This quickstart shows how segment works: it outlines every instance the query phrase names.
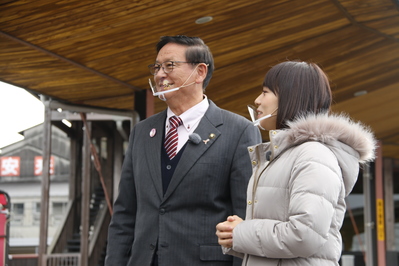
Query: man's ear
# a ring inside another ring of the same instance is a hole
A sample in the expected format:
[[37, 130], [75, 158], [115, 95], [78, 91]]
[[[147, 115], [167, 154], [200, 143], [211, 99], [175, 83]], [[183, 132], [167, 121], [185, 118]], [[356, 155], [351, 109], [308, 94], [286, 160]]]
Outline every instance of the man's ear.
[[205, 80], [208, 70], [208, 68], [206, 64], [202, 63], [197, 66], [197, 74], [195, 82], [198, 83], [203, 83], [204, 79]]

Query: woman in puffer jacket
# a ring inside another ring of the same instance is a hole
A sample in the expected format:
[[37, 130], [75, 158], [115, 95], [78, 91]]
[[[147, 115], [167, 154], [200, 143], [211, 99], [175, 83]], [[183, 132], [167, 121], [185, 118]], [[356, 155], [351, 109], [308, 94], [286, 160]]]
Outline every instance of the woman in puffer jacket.
[[269, 131], [270, 142], [256, 145], [248, 148], [253, 166], [253, 173], [247, 191], [247, 209], [245, 221], [234, 215], [216, 226], [219, 242], [225, 254], [235, 255], [243, 258], [243, 265], [252, 266], [262, 265], [301, 266], [311, 265], [324, 266], [337, 265], [342, 251], [342, 239], [339, 231], [342, 225], [346, 208], [345, 198], [351, 191], [357, 179], [360, 164], [373, 160], [376, 142], [370, 130], [359, 122], [355, 122], [344, 115], [330, 114], [332, 95], [327, 75], [314, 63], [287, 61], [274, 66], [266, 75], [263, 84], [263, 91], [255, 101], [256, 106], [254, 123], [261, 128]]

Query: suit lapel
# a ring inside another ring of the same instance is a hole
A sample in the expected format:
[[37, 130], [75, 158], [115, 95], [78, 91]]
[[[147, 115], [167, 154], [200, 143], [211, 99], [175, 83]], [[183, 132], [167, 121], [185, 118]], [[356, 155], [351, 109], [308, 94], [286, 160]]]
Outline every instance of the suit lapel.
[[220, 110], [211, 100], [209, 107], [203, 118], [201, 120], [197, 128], [194, 132], [198, 134], [201, 138], [201, 142], [198, 144], [193, 143], [190, 141], [187, 143], [180, 160], [177, 166], [163, 200], [166, 200], [172, 193], [187, 174], [189, 171], [198, 160], [213, 144], [217, 140], [222, 133], [216, 128], [222, 124], [222, 119]]
[[[147, 128], [148, 133], [145, 137], [151, 139], [149, 141], [145, 141], [145, 148], [146, 152], [144, 152], [146, 157], [147, 167], [157, 192], [161, 200], [163, 196], [162, 184], [161, 157], [160, 147], [162, 147], [162, 142], [164, 131], [164, 124], [166, 117], [166, 110], [157, 116]], [[156, 134], [151, 138], [150, 132], [155, 129]]]

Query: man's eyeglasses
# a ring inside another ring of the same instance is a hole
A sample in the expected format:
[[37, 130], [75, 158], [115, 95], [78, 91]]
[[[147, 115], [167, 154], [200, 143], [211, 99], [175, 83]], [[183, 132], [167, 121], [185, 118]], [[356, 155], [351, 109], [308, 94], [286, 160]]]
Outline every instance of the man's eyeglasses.
[[199, 64], [194, 62], [175, 61], [166, 61], [161, 64], [157, 63], [149, 65], [148, 66], [149, 70], [152, 75], [156, 75], [161, 68], [162, 66], [162, 68], [165, 73], [169, 73], [173, 71], [174, 67], [176, 67], [176, 63], [182, 63]]

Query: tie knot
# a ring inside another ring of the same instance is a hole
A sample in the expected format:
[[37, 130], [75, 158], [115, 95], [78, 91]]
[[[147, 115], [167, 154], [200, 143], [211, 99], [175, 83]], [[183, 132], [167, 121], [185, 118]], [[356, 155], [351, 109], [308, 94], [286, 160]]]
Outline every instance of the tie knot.
[[179, 127], [182, 123], [182, 121], [180, 117], [176, 116], [173, 116], [169, 118], [169, 121], [171, 128], [175, 128]]

